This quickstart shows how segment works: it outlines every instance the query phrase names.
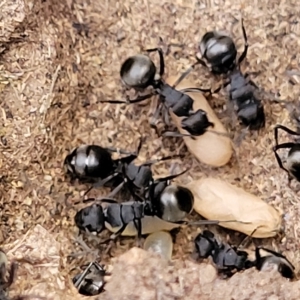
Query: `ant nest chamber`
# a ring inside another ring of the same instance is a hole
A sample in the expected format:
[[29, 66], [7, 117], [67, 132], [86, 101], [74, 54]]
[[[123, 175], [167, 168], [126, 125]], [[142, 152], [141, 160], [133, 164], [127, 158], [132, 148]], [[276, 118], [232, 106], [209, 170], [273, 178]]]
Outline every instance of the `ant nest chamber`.
[[[298, 49], [297, 2], [274, 0], [259, 4], [246, 0], [241, 3], [230, 0], [212, 1], [160, 1], [114, 2], [77, 0], [69, 1], [2, 0], [0, 16], [0, 105], [1, 109], [0, 140], [0, 300], [23, 299], [86, 299], [86, 295], [94, 299], [299, 299], [299, 190], [298, 137], [299, 129], [298, 106], [299, 90]], [[121, 67], [127, 58], [142, 54], [147, 57], [128, 73], [121, 72]], [[91, 154], [95, 147], [71, 153], [81, 145], [97, 145], [105, 148], [101, 165], [99, 156]], [[223, 74], [214, 74], [211, 67], [199, 63], [199, 57], [218, 66], [227, 64]], [[230, 62], [233, 57], [239, 58], [245, 48], [248, 43], [247, 54], [237, 70]], [[199, 47], [200, 39], [208, 32], [219, 32], [208, 43]], [[177, 87], [171, 84], [193, 65], [189, 73]], [[92, 220], [84, 208], [96, 203]], [[72, 164], [77, 166], [77, 174], [90, 176], [69, 176], [74, 170]], [[145, 99], [134, 104], [129, 101], [138, 97]], [[183, 104], [177, 107], [173, 99], [181, 99]], [[87, 166], [102, 167], [94, 173]], [[164, 60], [164, 72], [160, 72], [162, 67], [160, 53]], [[232, 50], [231, 39], [236, 47], [236, 53]], [[205, 47], [210, 47], [205, 58]], [[113, 100], [125, 103], [108, 103]], [[229, 89], [224, 87], [229, 79]], [[157, 94], [147, 98], [148, 93]]]

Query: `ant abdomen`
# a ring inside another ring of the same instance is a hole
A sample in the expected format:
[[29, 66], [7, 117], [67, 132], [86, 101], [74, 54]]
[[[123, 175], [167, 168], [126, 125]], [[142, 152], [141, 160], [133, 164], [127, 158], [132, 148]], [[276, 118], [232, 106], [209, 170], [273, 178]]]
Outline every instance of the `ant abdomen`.
[[154, 81], [156, 72], [156, 68], [152, 60], [146, 55], [140, 54], [127, 58], [121, 67], [120, 74], [122, 80], [124, 84], [131, 88], [136, 88], [143, 89], [148, 87]]
[[205, 34], [202, 39], [199, 46], [202, 57], [211, 65], [212, 72], [220, 74], [226, 73], [234, 67], [237, 54], [236, 47], [231, 37], [222, 34], [216, 31], [210, 31]]

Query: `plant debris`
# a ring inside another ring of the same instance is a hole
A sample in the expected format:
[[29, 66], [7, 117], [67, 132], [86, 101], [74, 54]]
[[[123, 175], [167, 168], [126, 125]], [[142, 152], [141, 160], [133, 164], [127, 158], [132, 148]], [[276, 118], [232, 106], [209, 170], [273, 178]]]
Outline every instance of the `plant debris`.
[[[213, 299], [257, 299], [273, 295], [273, 299], [299, 299], [299, 282], [289, 282], [278, 274], [251, 270], [236, 274], [227, 281], [215, 279], [210, 263], [198, 265], [190, 261], [195, 238], [201, 229], [191, 226], [181, 230], [175, 235], [172, 262], [178, 266], [175, 274], [163, 268], [163, 263], [150, 253], [134, 249], [127, 252], [135, 243], [134, 238], [124, 237], [111, 246], [98, 244], [100, 236], [79, 236], [74, 221], [75, 213], [83, 206], [74, 204], [81, 200], [87, 185], [78, 183], [72, 185], [63, 171], [63, 160], [72, 149], [82, 144], [95, 144], [134, 151], [141, 134], [148, 139], [136, 160], [141, 162], [179, 153], [185, 156], [180, 160], [162, 162], [152, 167], [156, 177], [167, 176], [174, 167], [178, 172], [190, 168], [189, 172], [175, 181], [184, 185], [194, 180], [209, 177], [219, 177], [251, 193], [284, 212], [285, 237], [260, 240], [254, 240], [256, 244], [282, 252], [295, 266], [295, 274], [299, 273], [300, 264], [299, 183], [293, 182], [288, 188], [286, 175], [278, 166], [272, 150], [274, 125], [278, 123], [294, 129], [289, 113], [278, 104], [271, 104], [266, 96], [263, 100], [266, 117], [266, 127], [258, 132], [246, 135], [239, 147], [235, 147], [235, 158], [222, 168], [214, 168], [201, 163], [189, 153], [181, 138], [159, 138], [149, 124], [155, 100], [133, 105], [111, 105], [99, 101], [113, 99], [125, 99], [125, 90], [120, 81], [120, 66], [127, 57], [141, 52], [145, 49], [160, 46], [166, 53], [166, 76], [179, 75], [194, 62], [198, 42], [207, 30], [223, 30], [233, 37], [240, 53], [244, 45], [239, 21], [242, 13], [249, 43], [248, 55], [241, 68], [252, 74], [251, 78], [257, 85], [287, 101], [299, 101], [299, 75], [293, 74], [295, 84], [290, 84], [285, 71], [298, 69], [299, 55], [298, 3], [294, 0], [260, 2], [223, 0], [217, 1], [116, 1], [112, 3], [105, 1], [70, 0], [66, 1], [3, 0], [0, 5], [0, 169], [0, 245], [8, 255], [9, 260], [17, 259], [20, 264], [16, 281], [9, 289], [10, 296], [34, 294], [52, 299], [83, 299], [70, 280], [79, 272], [78, 267], [96, 260], [112, 269], [112, 257], [123, 255], [115, 266], [111, 278], [101, 299], [121, 299], [140, 299], [141, 294], [164, 299], [208, 297], [213, 293]], [[214, 81], [205, 69], [197, 67], [189, 76], [198, 87], [211, 89]], [[213, 97], [209, 103], [226, 128], [228, 123], [221, 116], [226, 104], [226, 92], [221, 92]], [[243, 239], [242, 235], [209, 225], [208, 229], [216, 232], [234, 244]], [[129, 257], [135, 252], [142, 256], [129, 268], [124, 258]], [[107, 189], [94, 189], [89, 196], [101, 197], [108, 193]], [[191, 219], [198, 220], [200, 216], [193, 212]], [[202, 272], [205, 268], [211, 272], [205, 277]]]

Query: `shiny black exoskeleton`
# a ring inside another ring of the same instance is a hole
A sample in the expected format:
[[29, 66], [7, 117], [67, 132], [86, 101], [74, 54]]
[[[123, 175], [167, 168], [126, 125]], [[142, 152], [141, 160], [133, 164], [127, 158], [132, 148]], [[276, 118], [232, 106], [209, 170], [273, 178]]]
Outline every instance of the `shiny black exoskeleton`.
[[252, 130], [257, 130], [265, 126], [265, 117], [264, 108], [260, 100], [257, 99], [255, 95], [255, 86], [247, 77], [243, 75], [239, 69], [237, 69], [230, 73], [229, 80], [230, 86], [229, 90], [230, 100], [234, 105], [234, 109], [236, 112], [238, 117], [242, 124], [248, 127]]
[[150, 195], [151, 199], [141, 202], [131, 201], [119, 203], [112, 199], [103, 199], [97, 202], [95, 199], [91, 198], [83, 201], [85, 202], [96, 201], [95, 203], [78, 211], [75, 216], [75, 223], [80, 230], [85, 231], [100, 233], [108, 224], [113, 231], [116, 227], [116, 231], [115, 236], [121, 235], [129, 223], [133, 223], [138, 233], [138, 237], [142, 235], [142, 229], [141, 220], [146, 216], [156, 216], [164, 221], [174, 223], [182, 221], [186, 215], [192, 211], [194, 202], [193, 194], [187, 189], [183, 187], [175, 185], [168, 185], [164, 182], [156, 182], [151, 188]]
[[[83, 231], [85, 231], [99, 233], [105, 228], [105, 217], [104, 213], [103, 208], [100, 204], [95, 203], [82, 209], [76, 213], [75, 218], [75, 223], [78, 228]], [[86, 199], [89, 200], [91, 199]]]
[[[247, 55], [248, 45], [246, 32], [242, 21], [242, 27], [245, 44], [244, 51], [236, 62], [237, 52], [236, 47], [231, 37], [225, 35], [215, 31], [208, 32], [203, 37], [199, 45], [200, 51], [204, 60], [197, 58], [197, 62], [190, 70], [199, 63], [209, 68], [213, 74], [224, 74], [229, 80], [222, 86], [224, 87], [230, 84], [229, 92], [230, 100], [233, 105], [238, 117], [241, 122], [251, 130], [257, 130], [265, 126], [265, 115], [263, 106], [261, 102], [255, 94], [257, 87], [252, 81], [247, 78], [249, 76], [243, 74], [240, 69], [240, 65]], [[220, 87], [213, 92], [219, 91], [223, 87]]]
[[137, 166], [132, 163], [127, 165], [124, 165], [123, 169], [124, 183], [127, 184], [129, 191], [135, 200], [143, 201], [144, 199], [149, 200], [151, 196], [150, 194], [153, 193], [159, 183], [163, 183], [164, 184], [169, 185], [171, 180], [185, 173], [187, 170], [184, 171], [178, 174], [171, 175], [166, 177], [162, 177], [154, 180], [152, 171], [150, 166], [154, 163], [160, 161], [177, 157], [175, 156], [168, 156], [161, 159], [151, 161], [147, 163]]
[[276, 269], [283, 277], [287, 278], [292, 279], [296, 276], [294, 272], [295, 268], [287, 258], [281, 254], [276, 252], [272, 250], [261, 247], [257, 247], [255, 252], [256, 256], [256, 260], [255, 265], [258, 270], [264, 270], [269, 268], [270, 267], [275, 266]]
[[84, 271], [84, 272], [77, 275], [72, 280], [75, 286], [78, 290], [80, 294], [87, 296], [92, 296], [100, 294], [103, 290], [105, 284], [104, 277], [106, 273], [102, 266], [100, 265], [95, 261], [95, 262], [90, 263]]
[[[111, 100], [103, 101], [101, 102], [118, 103], [135, 103], [143, 101], [154, 95], [159, 95], [160, 101], [158, 106], [154, 115], [155, 116], [151, 125], [155, 127], [155, 122], [159, 115], [164, 109], [164, 117], [170, 108], [177, 117], [185, 117], [184, 121], [182, 121], [182, 126], [186, 130], [193, 136], [198, 136], [203, 134], [207, 128], [213, 125], [208, 119], [205, 111], [199, 110], [196, 112], [193, 111], [193, 99], [185, 93], [188, 89], [180, 91], [175, 89], [175, 87], [181, 80], [180, 78], [172, 87], [163, 81], [162, 77], [164, 74], [165, 67], [163, 53], [160, 48], [147, 49], [148, 53], [156, 51], [159, 55], [160, 59], [160, 69], [158, 74], [155, 65], [149, 56], [140, 54], [127, 58], [121, 67], [120, 74], [122, 82], [128, 87], [140, 91], [152, 86], [155, 90], [149, 94], [140, 96], [135, 99], [126, 101], [116, 100]], [[210, 92], [208, 89], [196, 89], [199, 91]]]
[[245, 269], [246, 269], [252, 266], [251, 262], [247, 259], [248, 257], [248, 253], [244, 251], [237, 250], [236, 248], [229, 245], [225, 243], [222, 243], [219, 247], [214, 250], [212, 257], [215, 264], [218, 270], [224, 273], [229, 273], [231, 274], [233, 270], [239, 271]]
[[234, 247], [232, 247], [226, 243], [222, 243], [216, 239], [213, 233], [207, 230], [205, 230], [195, 238], [195, 242], [196, 250], [200, 258], [208, 258], [210, 255], [219, 273], [229, 276], [233, 275], [234, 271], [239, 271], [251, 267], [252, 263], [248, 259], [248, 253], [244, 251], [241, 251]]
[[133, 162], [137, 157], [141, 148], [143, 139], [141, 139], [136, 153], [130, 153], [123, 151], [119, 153], [130, 154], [120, 159], [113, 160], [111, 156], [111, 152], [116, 150], [112, 148], [105, 148], [95, 145], [83, 145], [78, 147], [66, 156], [64, 163], [68, 173], [72, 177], [87, 181], [96, 182], [92, 187], [110, 186], [114, 188], [114, 189], [110, 195], [112, 197], [125, 186], [131, 193], [137, 197], [143, 197], [145, 192], [154, 181], [151, 169], [151, 164], [161, 161], [167, 160], [179, 156], [169, 156], [148, 162], [138, 166], [133, 163]]
[[[128, 201], [121, 204], [116, 202], [111, 199], [104, 199], [101, 204], [93, 204], [78, 211], [75, 216], [75, 221], [76, 225], [80, 230], [99, 233], [108, 226], [109, 226], [110, 231], [114, 232], [110, 239], [114, 239], [118, 236], [121, 235], [129, 224], [132, 223], [136, 229], [139, 239], [142, 234], [142, 220], [146, 215], [150, 216], [154, 215], [148, 202], [142, 202]], [[96, 199], [88, 199], [93, 201]], [[104, 209], [102, 206], [105, 205]]]
[[280, 274], [284, 277], [292, 279], [295, 277], [294, 266], [289, 262], [287, 258], [281, 254], [269, 249], [261, 247], [256, 247], [255, 252], [255, 260], [250, 260], [246, 251], [239, 250], [235, 247], [232, 247], [226, 243], [221, 242], [216, 239], [213, 233], [208, 230], [205, 230], [195, 238], [195, 242], [196, 250], [198, 254], [199, 258], [207, 258], [211, 256], [214, 263], [219, 272], [228, 276], [233, 275], [233, 271], [239, 271], [253, 267], [261, 271], [266, 270], [269, 266], [274, 266]]
[[203, 233], [197, 235], [197, 236], [195, 239], [195, 244], [196, 250], [199, 256], [199, 258], [208, 258], [213, 252], [219, 246], [217, 241], [213, 233], [207, 230], [204, 230]]
[[[80, 230], [85, 231], [100, 233], [105, 227], [107, 222], [112, 228], [117, 228], [115, 236], [121, 235], [122, 233], [130, 222], [133, 222], [137, 229], [139, 235], [141, 235], [141, 220], [145, 214], [152, 214], [148, 208], [149, 203], [145, 202], [141, 202], [129, 201], [121, 204], [111, 199], [104, 199], [99, 203], [95, 203], [90, 206], [84, 208], [77, 212], [75, 216], [75, 224]], [[86, 202], [96, 200], [91, 198], [86, 200]]]
[[[274, 153], [277, 161], [279, 165], [279, 167], [288, 173], [289, 183], [293, 177], [294, 178], [298, 181], [300, 182], [300, 140], [298, 139], [294, 142], [290, 142], [279, 144], [278, 141], [278, 133], [279, 129], [283, 130], [288, 133], [292, 135], [300, 136], [300, 133], [292, 130], [282, 125], [276, 125], [274, 129], [275, 142], [275, 146], [273, 148]], [[287, 149], [285, 148], [290, 148], [286, 161], [286, 167], [284, 167], [282, 161], [277, 152], [277, 150], [282, 149]]]
[[152, 208], [155, 215], [164, 220], [171, 222], [175, 222], [179, 221], [183, 219], [192, 211], [194, 203], [194, 197], [191, 191], [184, 187], [176, 185], [168, 185], [168, 182], [162, 181], [154, 184], [154, 194], [149, 196], [152, 204]]
[[111, 154], [108, 149], [97, 145], [82, 145], [70, 151], [72, 152], [67, 155], [64, 161], [64, 165], [68, 173], [74, 178], [98, 178], [103, 179], [107, 177], [112, 173], [116, 166], [114, 161], [111, 156]]
[[[210, 31], [203, 36], [201, 41], [199, 45], [200, 53], [201, 51], [202, 56], [210, 67], [212, 72], [215, 74], [225, 74], [234, 69], [236, 61], [237, 51], [235, 44], [232, 39], [232, 38], [226, 35], [216, 31]], [[204, 61], [203, 63], [205, 66], [206, 64]]]

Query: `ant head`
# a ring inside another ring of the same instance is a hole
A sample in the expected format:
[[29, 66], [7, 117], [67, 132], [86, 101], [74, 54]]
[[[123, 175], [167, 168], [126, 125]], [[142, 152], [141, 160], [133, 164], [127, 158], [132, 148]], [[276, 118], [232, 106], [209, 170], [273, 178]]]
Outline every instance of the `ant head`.
[[104, 225], [105, 217], [104, 215], [102, 206], [99, 204], [93, 204], [89, 206], [82, 209], [76, 213], [75, 218], [75, 223], [77, 227], [81, 230], [85, 231], [87, 230], [90, 232], [95, 232], [99, 233], [104, 229]]
[[218, 246], [217, 242], [213, 233], [207, 230], [204, 230], [202, 233], [198, 234], [194, 241], [195, 243], [196, 250], [199, 258], [206, 258], [212, 254], [218, 247]]
[[131, 88], [140, 89], [144, 89], [151, 85], [154, 82], [156, 73], [156, 68], [152, 60], [146, 55], [140, 54], [127, 58], [121, 67], [120, 74], [122, 80], [125, 85]]
[[200, 42], [199, 47], [202, 57], [210, 64], [213, 72], [218, 74], [222, 74], [226, 73], [234, 68], [236, 64], [237, 49], [231, 37], [226, 35], [223, 33], [215, 31], [210, 31], [205, 34], [202, 38]]

